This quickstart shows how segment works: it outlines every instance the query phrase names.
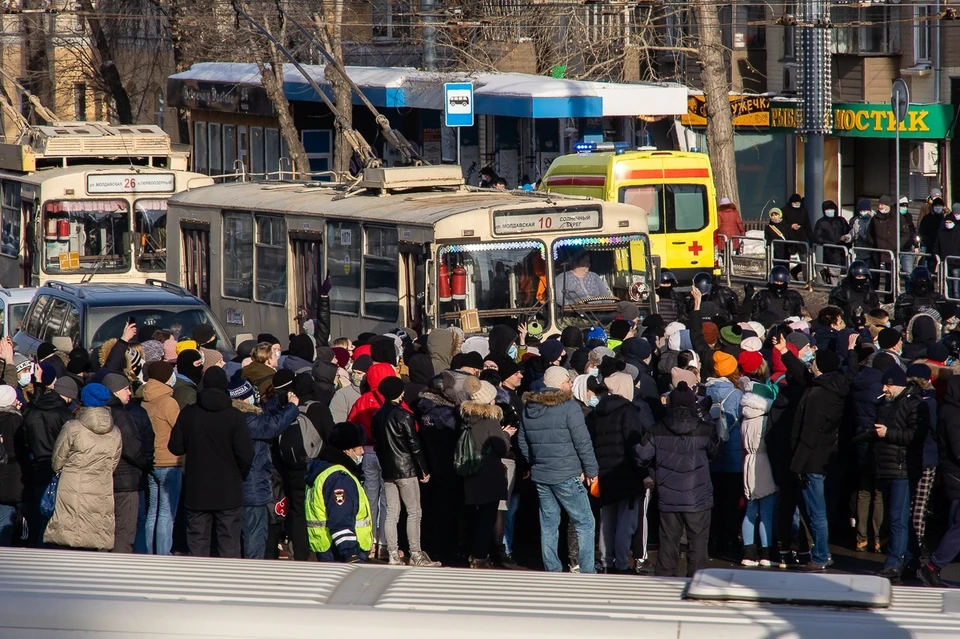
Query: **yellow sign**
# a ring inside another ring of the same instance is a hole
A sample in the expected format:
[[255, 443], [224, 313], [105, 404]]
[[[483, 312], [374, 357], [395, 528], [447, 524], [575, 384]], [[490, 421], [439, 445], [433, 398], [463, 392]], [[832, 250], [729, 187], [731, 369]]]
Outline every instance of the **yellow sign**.
[[[733, 113], [733, 126], [754, 127], [769, 127], [770, 103], [766, 97], [751, 95], [730, 95], [729, 99]], [[707, 110], [704, 95], [693, 95], [688, 97], [688, 114], [681, 116], [681, 123], [685, 126], [706, 126], [707, 120]]]
[[62, 253], [58, 255], [59, 265], [60, 269], [64, 271], [69, 270], [76, 270], [80, 268], [80, 260], [78, 252], [68, 252], [66, 253]]

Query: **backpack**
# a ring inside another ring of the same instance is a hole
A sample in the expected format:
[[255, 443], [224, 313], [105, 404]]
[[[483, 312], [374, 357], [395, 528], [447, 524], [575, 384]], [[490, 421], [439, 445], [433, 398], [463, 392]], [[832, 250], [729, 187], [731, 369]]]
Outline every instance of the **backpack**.
[[453, 461], [454, 469], [457, 474], [462, 477], [466, 477], [474, 475], [478, 473], [482, 465], [484, 458], [480, 450], [477, 448], [475, 440], [472, 434], [472, 429], [469, 425], [464, 425], [456, 443]]
[[322, 438], [305, 412], [314, 401], [309, 401], [300, 406], [296, 422], [291, 424], [279, 437], [278, 444], [281, 459], [290, 466], [301, 465], [312, 459], [316, 459], [323, 445]]
[[726, 442], [729, 440], [729, 426], [726, 422], [726, 418], [723, 409], [724, 402], [738, 389], [736, 387], [731, 391], [718, 403], [712, 404], [710, 408], [710, 416], [715, 425], [719, 437], [721, 441]]

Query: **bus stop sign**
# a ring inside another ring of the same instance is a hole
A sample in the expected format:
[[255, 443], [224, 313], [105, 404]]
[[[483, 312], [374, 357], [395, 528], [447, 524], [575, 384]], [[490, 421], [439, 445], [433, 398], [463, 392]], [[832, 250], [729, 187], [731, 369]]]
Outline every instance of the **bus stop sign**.
[[908, 111], [910, 99], [908, 86], [902, 78], [898, 78], [893, 84], [891, 96], [891, 105], [897, 124], [902, 123], [906, 118]]
[[445, 124], [449, 128], [460, 127], [469, 127], [474, 125], [474, 106], [473, 83], [445, 83], [444, 88], [444, 102]]

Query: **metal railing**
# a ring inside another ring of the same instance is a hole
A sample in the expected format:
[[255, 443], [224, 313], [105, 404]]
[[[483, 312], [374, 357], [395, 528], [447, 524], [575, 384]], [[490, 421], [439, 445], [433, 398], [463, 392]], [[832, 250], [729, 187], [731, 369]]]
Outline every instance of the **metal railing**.
[[938, 270], [939, 274], [940, 289], [945, 298], [951, 301], [960, 302], [960, 256], [947, 256], [944, 261], [943, 268]]
[[[809, 283], [813, 277], [810, 266], [811, 252], [810, 247], [806, 242], [794, 240], [775, 240], [770, 243], [767, 251], [769, 264], [771, 269], [776, 265], [785, 265], [791, 272], [791, 278], [794, 282], [805, 285]], [[777, 258], [778, 248], [782, 251], [787, 250], [788, 258]], [[795, 276], [794, 271], [799, 267], [800, 277]]]
[[742, 246], [744, 241], [763, 243], [763, 239], [749, 236], [732, 236], [725, 239], [725, 247], [722, 252], [726, 259], [720, 263], [724, 271], [728, 287], [732, 278], [766, 281], [769, 275], [771, 254], [768, 246], [763, 254], [754, 255], [742, 253], [735, 255], [732, 249], [735, 240], [739, 240]]
[[[899, 283], [897, 275], [899, 270], [894, 252], [890, 250], [860, 247], [855, 247], [853, 251], [857, 259], [864, 260], [870, 267], [871, 274], [875, 275], [874, 282], [874, 291], [881, 296], [890, 296], [894, 298], [899, 294]], [[879, 258], [879, 264], [889, 264], [888, 268], [877, 268], [878, 259], [872, 258]]]
[[[852, 260], [847, 247], [843, 245], [825, 244], [812, 246], [810, 251], [811, 281], [827, 286], [835, 286], [846, 273]], [[842, 263], [838, 264], [826, 261], [824, 254], [830, 250], [834, 251], [838, 256], [842, 255]], [[830, 276], [829, 280], [823, 276], [825, 269]], [[816, 259], [819, 254], [820, 260]]]

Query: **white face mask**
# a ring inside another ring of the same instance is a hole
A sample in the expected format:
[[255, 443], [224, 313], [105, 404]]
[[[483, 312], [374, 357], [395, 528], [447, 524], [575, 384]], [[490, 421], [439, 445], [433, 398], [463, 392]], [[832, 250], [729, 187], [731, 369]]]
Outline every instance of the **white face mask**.
[[251, 397], [246, 398], [246, 402], [251, 405], [255, 405], [256, 403], [256, 399], [254, 395], [249, 396]]
[[951, 221], [949, 221], [944, 223], [945, 228], [948, 229], [953, 229], [955, 226], [955, 222]]
[[25, 373], [20, 373], [18, 376], [18, 382], [21, 387], [24, 387], [31, 383], [32, 377], [32, 373], [27, 372]]
[[361, 465], [363, 460], [363, 456], [361, 453], [360, 455], [352, 456], [351, 457], [353, 460], [357, 465]]
[[176, 374], [175, 374], [171, 376], [171, 377], [166, 383], [169, 387], [173, 388], [176, 384], [177, 378]]
[[825, 211], [826, 216], [831, 218], [835, 216], [836, 212], [836, 210], [829, 209]]

